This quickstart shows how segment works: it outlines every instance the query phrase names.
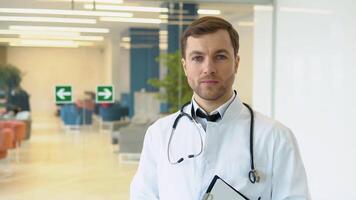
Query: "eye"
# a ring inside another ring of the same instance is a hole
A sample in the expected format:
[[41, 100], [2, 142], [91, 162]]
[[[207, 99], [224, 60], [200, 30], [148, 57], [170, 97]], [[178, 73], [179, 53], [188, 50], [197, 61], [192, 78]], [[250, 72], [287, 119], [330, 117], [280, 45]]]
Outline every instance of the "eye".
[[202, 62], [204, 58], [203, 56], [193, 56], [192, 59], [193, 61], [198, 62]]
[[218, 54], [220, 55], [216, 55], [216, 60], [219, 60], [217, 61], [222, 60], [226, 60], [227, 58], [228, 57], [222, 54]]

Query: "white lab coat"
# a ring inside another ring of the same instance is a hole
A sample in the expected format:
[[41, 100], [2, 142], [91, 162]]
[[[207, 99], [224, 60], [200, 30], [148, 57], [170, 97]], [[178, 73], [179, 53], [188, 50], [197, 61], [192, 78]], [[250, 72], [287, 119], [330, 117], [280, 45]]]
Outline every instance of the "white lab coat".
[[[248, 110], [237, 97], [231, 104], [220, 121], [207, 123], [206, 131], [198, 124], [203, 140], [204, 146], [203, 153], [198, 157], [190, 159], [187, 155], [199, 152], [200, 146], [199, 134], [195, 125], [186, 118], [181, 118], [170, 147], [170, 155], [174, 162], [183, 156], [184, 162], [172, 166], [167, 160], [167, 146], [173, 123], [179, 112], [172, 114], [157, 121], [148, 128], [146, 135], [138, 169], [131, 184], [131, 200], [201, 200], [214, 175], [218, 175], [235, 188], [250, 199], [273, 200], [304, 200], [309, 199], [306, 174], [295, 139], [291, 131], [280, 123], [255, 112], [254, 149], [254, 156], [255, 166], [261, 177], [260, 183], [252, 184], [248, 178], [250, 167], [249, 136], [250, 115]], [[187, 105], [184, 111], [190, 115], [191, 105]]]

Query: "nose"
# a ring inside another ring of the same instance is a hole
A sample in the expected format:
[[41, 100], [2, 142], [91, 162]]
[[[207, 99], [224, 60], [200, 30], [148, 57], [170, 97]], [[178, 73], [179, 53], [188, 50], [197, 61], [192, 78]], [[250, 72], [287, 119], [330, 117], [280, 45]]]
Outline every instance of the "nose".
[[210, 59], [206, 59], [203, 65], [203, 73], [206, 74], [212, 74], [216, 73], [216, 69], [214, 65], [213, 60], [209, 58]]

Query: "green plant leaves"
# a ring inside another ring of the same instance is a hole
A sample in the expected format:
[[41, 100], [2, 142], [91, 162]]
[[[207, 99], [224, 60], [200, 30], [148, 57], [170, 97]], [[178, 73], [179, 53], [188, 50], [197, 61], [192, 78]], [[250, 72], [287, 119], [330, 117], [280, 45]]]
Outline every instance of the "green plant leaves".
[[20, 70], [15, 66], [10, 64], [1, 64], [0, 67], [0, 88], [6, 90], [10, 88], [15, 88], [19, 87], [22, 79], [22, 74]]
[[[159, 61], [167, 68], [167, 72], [166, 76], [162, 79], [152, 79], [148, 80], [149, 84], [156, 88], [162, 88], [164, 93], [160, 93], [158, 97], [161, 100], [165, 101], [169, 104], [170, 108], [169, 112], [172, 113], [176, 111], [180, 108], [182, 104], [191, 100], [192, 95], [192, 91], [190, 87], [187, 82], [184, 72], [181, 65], [181, 57], [179, 52], [174, 53], [159, 55], [157, 59]], [[179, 94], [181, 94], [181, 102], [179, 102]]]

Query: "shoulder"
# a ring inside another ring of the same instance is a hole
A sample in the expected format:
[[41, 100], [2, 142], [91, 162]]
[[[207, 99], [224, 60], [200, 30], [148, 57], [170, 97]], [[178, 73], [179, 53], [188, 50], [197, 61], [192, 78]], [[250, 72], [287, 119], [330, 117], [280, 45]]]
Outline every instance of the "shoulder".
[[272, 141], [272, 143], [277, 144], [291, 146], [293, 146], [296, 141], [292, 131], [286, 126], [277, 120], [262, 114], [258, 112], [255, 112], [255, 133], [269, 141], [273, 140]]
[[272, 130], [277, 131], [290, 131], [290, 129], [286, 126], [277, 120], [263, 114], [257, 111], [254, 112], [255, 116], [255, 120], [256, 124], [260, 126], [261, 128], [272, 131]]
[[174, 121], [179, 114], [179, 112], [175, 112], [177, 113], [173, 113], [158, 119], [154, 123], [150, 125], [147, 131], [147, 134], [153, 135], [150, 137], [161, 137], [168, 134], [172, 128]]

